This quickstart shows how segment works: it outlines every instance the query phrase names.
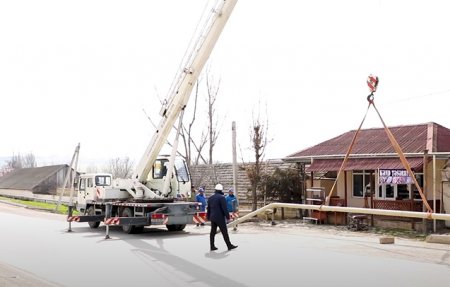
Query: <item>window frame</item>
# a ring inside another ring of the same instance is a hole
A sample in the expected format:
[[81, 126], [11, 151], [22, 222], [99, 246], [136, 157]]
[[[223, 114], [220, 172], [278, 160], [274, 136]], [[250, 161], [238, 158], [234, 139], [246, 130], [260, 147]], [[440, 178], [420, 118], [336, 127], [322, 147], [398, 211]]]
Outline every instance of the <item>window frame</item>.
[[[371, 172], [367, 170], [354, 170], [352, 173], [352, 197], [357, 198], [364, 198], [365, 194], [365, 193], [367, 190], [367, 185], [371, 186], [370, 185], [370, 176]], [[361, 193], [361, 195], [357, 194], [355, 194], [355, 176], [362, 176], [362, 186], [361, 184], [362, 190], [360, 191]]]

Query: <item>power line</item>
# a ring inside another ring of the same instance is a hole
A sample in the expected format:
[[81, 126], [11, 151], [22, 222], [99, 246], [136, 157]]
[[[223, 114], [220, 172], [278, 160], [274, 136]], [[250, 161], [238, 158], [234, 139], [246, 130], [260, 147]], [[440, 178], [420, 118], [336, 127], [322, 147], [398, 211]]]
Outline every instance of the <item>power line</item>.
[[446, 94], [450, 92], [450, 89], [442, 91], [441, 91], [425, 94], [423, 95], [413, 96], [401, 99], [395, 100], [388, 103], [390, 103], [405, 102], [422, 98], [433, 96], [440, 96]]

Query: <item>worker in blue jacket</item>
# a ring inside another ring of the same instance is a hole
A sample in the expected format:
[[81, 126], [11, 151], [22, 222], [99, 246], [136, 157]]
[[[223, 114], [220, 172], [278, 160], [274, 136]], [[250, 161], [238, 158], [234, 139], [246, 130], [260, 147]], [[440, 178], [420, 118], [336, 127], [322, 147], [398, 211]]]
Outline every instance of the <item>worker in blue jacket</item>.
[[[202, 203], [201, 204], [199, 208], [201, 212], [207, 211], [206, 210], [207, 202], [205, 194], [205, 191], [203, 187], [200, 187], [196, 196], [196, 202]], [[197, 222], [197, 226], [202, 225], [200, 226], [204, 226], [204, 223], [198, 224]]]
[[210, 250], [213, 251], [218, 249], [215, 245], [215, 236], [217, 231], [217, 227], [219, 227], [225, 242], [229, 251], [238, 247], [234, 245], [230, 242], [226, 223], [230, 218], [227, 208], [226, 200], [223, 192], [223, 188], [222, 184], [217, 184], [215, 187], [215, 194], [209, 197], [207, 203], [208, 207], [207, 212], [207, 219], [211, 221], [210, 242]]
[[227, 208], [228, 212], [232, 212], [232, 213], [237, 211], [238, 206], [238, 202], [237, 198], [234, 194], [234, 190], [233, 188], [229, 188], [228, 193], [227, 197], [226, 195]]

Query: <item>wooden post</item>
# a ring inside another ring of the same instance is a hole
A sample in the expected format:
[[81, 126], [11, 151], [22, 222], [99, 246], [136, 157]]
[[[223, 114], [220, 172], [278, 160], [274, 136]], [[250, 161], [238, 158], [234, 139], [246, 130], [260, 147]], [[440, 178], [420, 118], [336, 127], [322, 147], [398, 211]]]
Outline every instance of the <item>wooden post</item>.
[[[436, 209], [436, 155], [433, 155], [432, 159], [433, 161], [433, 212], [437, 212]], [[437, 230], [436, 221], [434, 218], [433, 223], [433, 232], [436, 232]]]
[[[428, 186], [427, 177], [427, 173], [428, 163], [427, 165], [428, 157], [428, 150], [424, 150], [423, 165], [423, 191], [424, 195], [426, 194]], [[425, 219], [422, 220], [423, 224], [423, 230], [426, 235], [427, 232], [427, 220]], [[426, 212], [426, 209], [425, 202], [423, 202], [422, 205], [423, 212]], [[434, 209], [433, 212], [435, 212]], [[425, 198], [426, 200], [426, 195]]]
[[348, 197], [347, 192], [348, 194], [347, 181], [347, 171], [344, 171], [344, 205], [347, 206], [348, 204]]
[[[372, 170], [370, 173], [370, 205], [372, 210], [374, 207], [374, 202], [373, 195], [375, 191], [375, 178], [374, 173]], [[374, 215], [371, 215], [371, 225], [373, 228], [374, 224]]]
[[[348, 204], [348, 197], [347, 193], [348, 195], [347, 180], [347, 171], [344, 171], [344, 204], [347, 208]], [[344, 219], [344, 223], [347, 224], [347, 217], [345, 214]]]

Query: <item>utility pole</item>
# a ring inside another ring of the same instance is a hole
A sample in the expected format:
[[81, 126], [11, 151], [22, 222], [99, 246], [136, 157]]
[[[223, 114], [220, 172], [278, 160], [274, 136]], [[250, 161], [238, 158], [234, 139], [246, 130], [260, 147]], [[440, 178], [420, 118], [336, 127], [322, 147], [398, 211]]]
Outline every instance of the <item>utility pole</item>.
[[236, 124], [234, 120], [232, 123], [232, 147], [233, 167], [233, 187], [236, 198], [238, 199], [237, 177], [237, 162], [236, 143]]
[[[69, 180], [72, 169], [73, 166], [75, 161], [76, 161], [75, 167], [77, 164], [78, 160], [78, 156], [80, 148], [80, 144], [79, 142], [77, 146], [74, 153], [68, 170], [65, 176], [63, 187], [61, 192], [60, 193], [58, 201], [55, 210], [56, 213], [58, 211], [62, 200], [62, 197], [65, 191], [65, 189]], [[72, 204], [73, 190], [73, 185], [74, 175], [72, 174], [72, 184], [70, 192], [70, 204]], [[76, 173], [76, 166], [74, 169], [74, 173]]]

